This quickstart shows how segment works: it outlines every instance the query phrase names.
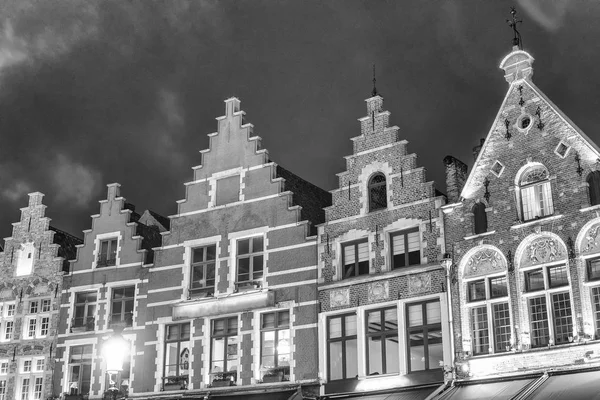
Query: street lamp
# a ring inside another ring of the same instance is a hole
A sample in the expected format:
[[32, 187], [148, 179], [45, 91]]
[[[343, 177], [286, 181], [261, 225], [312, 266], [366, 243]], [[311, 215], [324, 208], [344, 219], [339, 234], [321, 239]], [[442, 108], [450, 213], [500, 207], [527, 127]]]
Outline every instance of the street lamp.
[[[442, 267], [444, 267], [446, 274], [446, 289], [448, 312], [448, 317], [450, 340], [451, 355], [450, 366], [452, 371], [454, 371], [454, 359], [455, 352], [454, 343], [453, 320], [452, 298], [451, 289], [451, 271], [454, 261], [451, 253], [444, 253], [442, 259], [440, 263]], [[454, 377], [454, 372], [453, 373], [453, 379]]]
[[102, 352], [103, 356], [106, 361], [106, 370], [109, 386], [105, 392], [105, 394], [109, 394], [110, 399], [115, 400], [120, 389], [118, 385], [119, 376], [123, 369], [123, 364], [124, 358], [128, 351], [128, 344], [119, 331], [115, 330], [115, 333], [108, 338], [103, 344]]

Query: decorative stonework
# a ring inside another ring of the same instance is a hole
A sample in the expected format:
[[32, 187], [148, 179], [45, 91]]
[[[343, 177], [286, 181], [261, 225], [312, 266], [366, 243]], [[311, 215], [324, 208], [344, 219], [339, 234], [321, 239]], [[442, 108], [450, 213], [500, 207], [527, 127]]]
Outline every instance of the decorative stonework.
[[0, 291], [0, 299], [10, 299], [14, 297], [13, 292], [13, 290], [9, 288], [5, 288]]
[[503, 258], [497, 250], [491, 249], [483, 249], [473, 254], [468, 260], [464, 273], [464, 277], [482, 275], [503, 270], [506, 268]]
[[527, 246], [525, 253], [526, 259], [522, 261], [533, 265], [543, 263], [550, 262], [561, 259], [565, 257], [564, 251], [561, 250], [561, 245], [556, 241], [558, 240], [548, 237], [544, 237], [534, 241]]
[[600, 233], [600, 223], [591, 227], [586, 234], [583, 243], [583, 248], [582, 252], [585, 253], [597, 251], [599, 246], [600, 238], [598, 237]]
[[337, 289], [331, 290], [330, 295], [330, 307], [334, 308], [335, 307], [349, 306], [350, 302], [350, 292], [348, 288], [344, 289]]
[[389, 299], [389, 281], [377, 281], [379, 282], [374, 282], [368, 285], [368, 289], [367, 298], [369, 302], [372, 302]]
[[415, 294], [427, 292], [431, 291], [431, 274], [426, 274], [409, 275], [408, 280], [408, 291], [410, 295]]
[[47, 284], [46, 283], [43, 283], [36, 285], [33, 291], [34, 294], [38, 295], [47, 293], [49, 290], [49, 288]]

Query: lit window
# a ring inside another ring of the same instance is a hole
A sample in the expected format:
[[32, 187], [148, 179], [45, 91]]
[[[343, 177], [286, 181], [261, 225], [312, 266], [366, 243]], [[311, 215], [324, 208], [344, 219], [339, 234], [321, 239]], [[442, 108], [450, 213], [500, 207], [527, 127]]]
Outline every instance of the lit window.
[[524, 272], [525, 286], [528, 292], [545, 292], [538, 296], [527, 299], [531, 328], [531, 347], [545, 347], [552, 340], [554, 344], [562, 344], [569, 343], [569, 337], [573, 336], [572, 321], [572, 309], [570, 301], [570, 295], [568, 291], [547, 293], [549, 289], [568, 287], [568, 268], [564, 265], [551, 266]]
[[99, 244], [100, 252], [98, 257], [97, 266], [100, 267], [112, 266], [116, 265], [117, 251], [117, 247], [118, 241], [115, 237], [111, 239], [101, 240]]
[[600, 171], [594, 171], [589, 173], [586, 180], [588, 184], [589, 200], [591, 206], [600, 204]]
[[218, 380], [228, 380], [235, 383], [237, 380], [237, 372], [239, 367], [238, 348], [238, 317], [231, 317], [213, 320], [211, 326], [211, 343], [210, 366], [210, 372], [213, 381]]
[[470, 327], [472, 342], [472, 350], [474, 355], [503, 352], [510, 350], [511, 327], [508, 297], [508, 288], [506, 275], [494, 277], [488, 277], [467, 283], [468, 301], [475, 304], [469, 306]]
[[420, 236], [418, 228], [414, 228], [412, 229], [395, 232], [390, 235], [391, 241], [392, 269], [400, 268], [412, 265], [419, 265], [421, 262], [421, 254], [420, 250], [421, 248]]
[[443, 362], [443, 351], [441, 321], [441, 310], [439, 300], [434, 300], [411, 304], [406, 305], [407, 316], [406, 327], [408, 342], [408, 368], [409, 372], [438, 369], [441, 368], [441, 362]]
[[164, 385], [174, 385], [175, 388], [186, 389], [188, 385], [188, 381], [190, 364], [190, 323], [185, 323], [166, 326], [165, 355], [163, 373], [163, 381]]
[[263, 236], [257, 236], [251, 238], [241, 239], [237, 241], [237, 283], [239, 287], [250, 285], [260, 285], [263, 275], [264, 253], [264, 243]]
[[486, 208], [484, 204], [478, 201], [473, 207], [472, 211], [474, 218], [474, 233], [479, 234], [487, 232], [487, 217]]
[[9, 341], [13, 339], [15, 309], [15, 303], [0, 303], [0, 321], [1, 325], [0, 332], [0, 342]]
[[29, 301], [28, 314], [24, 319], [23, 332], [23, 338], [25, 339], [42, 338], [47, 336], [49, 332], [50, 317], [49, 313], [51, 308], [51, 299], [37, 299]]
[[369, 260], [368, 243], [367, 238], [363, 240], [342, 244], [342, 254], [343, 278], [348, 278], [361, 275], [369, 275]]
[[289, 381], [290, 377], [290, 366], [291, 352], [289, 310], [261, 314], [261, 379], [265, 382]]
[[540, 165], [536, 165], [526, 170], [523, 174], [519, 182], [520, 190], [521, 204], [523, 220], [528, 221], [554, 214], [551, 189], [551, 185], [548, 172], [546, 168]]
[[329, 381], [354, 378], [358, 375], [357, 346], [357, 320], [355, 314], [346, 314], [342, 315], [327, 317], [327, 353], [328, 379]]
[[126, 287], [118, 288], [113, 289], [111, 307], [111, 324], [116, 323], [125, 323], [126, 326], [132, 326], [133, 318], [134, 300], [135, 286], [130, 286]]
[[192, 249], [191, 281], [190, 286], [190, 295], [202, 293], [214, 292], [215, 280], [215, 267], [216, 245], [212, 245], [203, 247]]
[[[41, 400], [43, 395], [43, 387], [44, 359], [36, 359], [22, 359], [20, 363], [20, 371], [19, 369], [20, 381], [18, 398], [22, 400]], [[41, 369], [37, 368], [40, 364]]]
[[75, 306], [74, 319], [73, 317], [71, 328], [75, 330], [93, 331], [95, 327], [95, 316], [97, 296], [97, 292], [80, 292], [75, 294]]
[[6, 400], [6, 380], [4, 379], [5, 380], [0, 380], [0, 400]]
[[387, 194], [386, 179], [384, 175], [379, 173], [371, 177], [369, 181], [368, 187], [369, 199], [369, 211], [374, 211], [387, 208]]
[[398, 332], [398, 313], [396, 307], [390, 307], [366, 312], [367, 325], [366, 339], [367, 361], [367, 375], [374, 375], [398, 373], [400, 365], [399, 355]]

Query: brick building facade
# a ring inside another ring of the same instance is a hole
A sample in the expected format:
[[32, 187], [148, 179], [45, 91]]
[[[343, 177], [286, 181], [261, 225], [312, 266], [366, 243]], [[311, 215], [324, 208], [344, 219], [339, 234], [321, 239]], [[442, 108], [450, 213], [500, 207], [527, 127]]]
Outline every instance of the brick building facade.
[[414, 398], [424, 398], [443, 382], [443, 364], [452, 365], [449, 348], [450, 328], [444, 291], [446, 275], [439, 261], [445, 250], [441, 207], [446, 200], [426, 178], [425, 169], [417, 165], [417, 156], [407, 151], [407, 141], [401, 139], [398, 126], [389, 126], [390, 113], [383, 110], [383, 98], [375, 93], [366, 102], [368, 115], [360, 119], [361, 134], [352, 138], [354, 153], [346, 158], [347, 170], [339, 174], [339, 188], [332, 191], [333, 205], [325, 209], [327, 221], [319, 227], [319, 299], [321, 307], [319, 318], [319, 366], [323, 395], [418, 389], [406, 393]]
[[60, 307], [60, 296], [63, 280], [63, 273], [68, 271], [68, 265], [66, 261], [74, 256], [76, 246], [81, 240], [49, 225], [51, 220], [45, 216], [46, 206], [42, 203], [43, 193], [29, 193], [29, 205], [21, 210], [21, 217], [19, 222], [13, 224], [13, 235], [5, 239], [4, 251], [0, 253], [0, 396], [6, 400], [23, 399], [45, 399], [53, 396], [54, 390], [53, 383], [54, 357], [56, 345]]
[[[600, 365], [600, 251], [597, 237], [600, 230], [600, 150], [533, 82], [533, 57], [517, 45], [500, 63], [509, 88], [483, 145], [475, 149], [478, 154], [475, 164], [467, 176], [465, 164], [450, 156], [444, 160], [446, 164], [449, 204], [444, 206], [446, 242], [454, 263], [452, 275], [452, 313], [457, 316], [454, 320], [454, 340], [457, 359], [455, 372], [459, 381], [487, 378], [498, 392], [505, 389], [506, 398], [539, 388], [540, 393], [562, 385], [575, 392], [591, 385], [586, 371], [576, 375], [554, 376], [542, 373], [549, 370], [564, 371]], [[444, 398], [461, 398], [471, 389], [467, 384], [462, 395], [455, 389]], [[513, 376], [514, 382], [503, 383], [498, 379]], [[578, 389], [568, 384], [579, 379]]]

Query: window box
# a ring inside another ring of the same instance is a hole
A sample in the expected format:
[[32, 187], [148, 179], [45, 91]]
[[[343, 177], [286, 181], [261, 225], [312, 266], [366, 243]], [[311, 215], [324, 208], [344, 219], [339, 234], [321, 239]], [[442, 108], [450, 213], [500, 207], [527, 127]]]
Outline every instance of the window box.
[[71, 324], [71, 332], [75, 333], [79, 332], [94, 331], [95, 327], [95, 317], [87, 317], [85, 318], [73, 318]]
[[64, 397], [65, 400], [82, 400], [84, 399], [84, 395], [80, 394], [75, 394], [73, 395], [69, 394], [65, 394]]
[[243, 291], [262, 288], [262, 280], [251, 280], [247, 281], [241, 281], [235, 282], [235, 287], [237, 291]]
[[281, 367], [269, 368], [264, 372], [264, 375], [262, 381], [264, 383], [271, 383], [276, 382], [289, 381], [290, 367], [288, 366]]
[[234, 386], [237, 379], [237, 371], [230, 371], [226, 372], [219, 372], [211, 374], [213, 378], [212, 380], [211, 387], [221, 387]]
[[182, 375], [178, 376], [169, 376], [164, 378], [163, 383], [163, 391], [180, 390], [186, 390], [188, 385], [188, 375]]

